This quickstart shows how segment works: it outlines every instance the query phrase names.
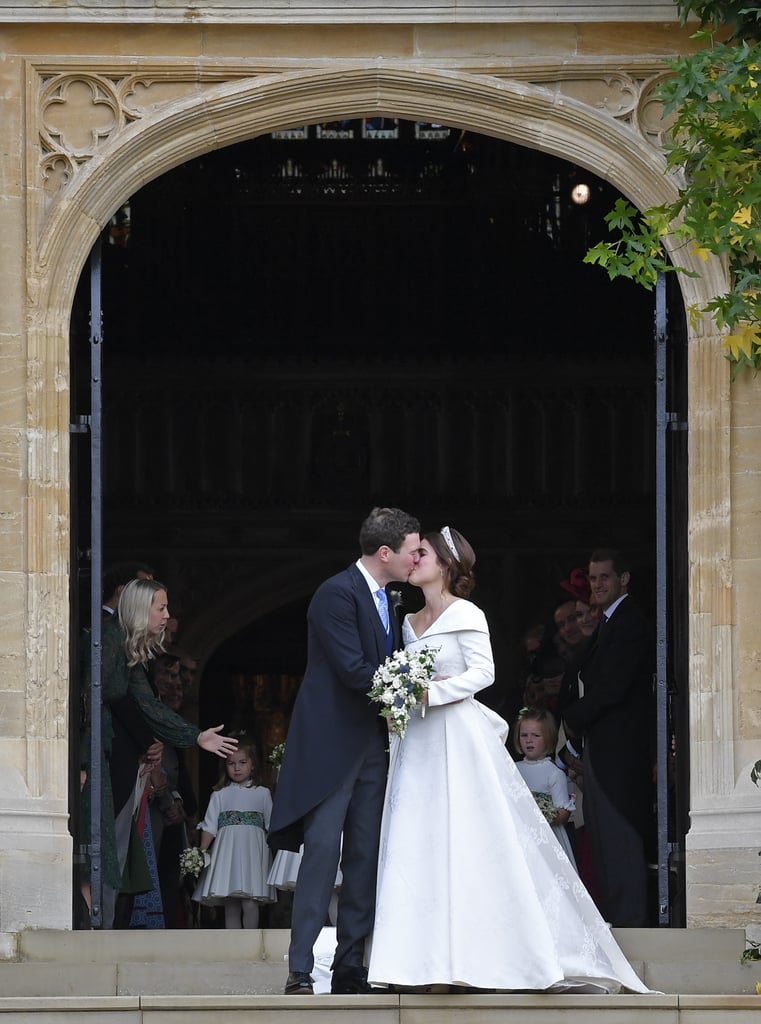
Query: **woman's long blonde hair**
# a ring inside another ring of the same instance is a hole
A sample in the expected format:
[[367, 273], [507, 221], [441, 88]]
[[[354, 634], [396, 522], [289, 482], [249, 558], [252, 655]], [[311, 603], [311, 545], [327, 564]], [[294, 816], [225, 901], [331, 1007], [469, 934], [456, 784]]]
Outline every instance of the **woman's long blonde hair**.
[[156, 653], [163, 650], [164, 628], [158, 636], [149, 632], [149, 617], [153, 601], [157, 592], [166, 590], [165, 585], [157, 580], [149, 579], [135, 579], [126, 584], [120, 596], [118, 606], [118, 615], [121, 628], [125, 638], [125, 648], [128, 666], [142, 664], [154, 658]]

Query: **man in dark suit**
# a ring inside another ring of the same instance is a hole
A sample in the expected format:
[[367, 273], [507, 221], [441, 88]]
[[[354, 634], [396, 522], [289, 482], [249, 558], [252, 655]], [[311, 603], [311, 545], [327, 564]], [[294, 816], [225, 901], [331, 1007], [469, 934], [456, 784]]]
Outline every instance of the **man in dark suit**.
[[294, 896], [286, 994], [312, 994], [313, 946], [325, 922], [340, 856], [343, 878], [337, 917], [337, 943], [331, 985], [332, 993], [360, 993], [370, 991], [364, 960], [365, 942], [373, 926], [379, 836], [387, 769], [387, 725], [367, 696], [375, 670], [400, 643], [400, 626], [388, 604], [385, 586], [394, 581], [405, 581], [419, 558], [419, 522], [403, 511], [390, 508], [374, 508], [362, 525], [359, 538], [361, 558], [347, 569], [324, 582], [315, 593], [308, 610], [308, 650], [306, 670], [293, 711], [271, 816], [270, 843], [273, 848], [297, 851], [302, 843], [304, 848]]
[[650, 756], [654, 655], [651, 631], [644, 616], [627, 592], [631, 573], [619, 552], [601, 548], [590, 555], [589, 576], [593, 599], [603, 610], [599, 625], [581, 659], [578, 677], [578, 691], [563, 712], [567, 733], [583, 742], [583, 807], [601, 912], [607, 921], [618, 927], [643, 927], [648, 925], [646, 838], [652, 824], [652, 768]]

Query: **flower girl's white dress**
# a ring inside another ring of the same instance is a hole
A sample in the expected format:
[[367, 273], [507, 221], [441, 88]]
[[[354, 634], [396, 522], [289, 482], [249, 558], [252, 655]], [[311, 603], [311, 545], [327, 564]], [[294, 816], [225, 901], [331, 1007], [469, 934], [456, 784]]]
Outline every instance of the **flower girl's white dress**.
[[[554, 807], [567, 810], [571, 812], [575, 810], [575, 800], [569, 793], [568, 781], [564, 772], [548, 756], [536, 761], [523, 760], [516, 762], [517, 769], [536, 799], [537, 795], [548, 798]], [[569, 836], [564, 825], [552, 824], [552, 831], [572, 864], [576, 866]]]
[[206, 814], [197, 828], [216, 836], [210, 848], [210, 863], [201, 873], [192, 899], [207, 905], [222, 904], [226, 898], [254, 899], [260, 902], [275, 902], [277, 897], [275, 889], [267, 881], [271, 860], [266, 838], [272, 807], [272, 799], [269, 790], [262, 786], [250, 786], [230, 782], [220, 790], [212, 792]]
[[541, 990], [593, 985], [597, 990], [647, 992], [616, 943], [505, 748], [507, 724], [472, 696], [493, 681], [493, 661], [485, 615], [469, 601], [455, 600], [419, 639], [405, 620], [404, 637], [406, 647], [439, 647], [435, 671], [450, 678], [432, 683], [425, 717], [416, 708], [403, 741], [393, 738], [381, 838], [376, 915], [369, 964], [370, 983], [409, 986], [452, 984], [498, 990]]
[[[278, 850], [275, 854], [267, 880], [268, 884], [278, 889], [285, 891], [295, 890], [300, 866], [303, 854], [303, 844], [298, 851]], [[336, 876], [335, 889], [340, 890], [342, 883], [342, 873], [339, 865]]]

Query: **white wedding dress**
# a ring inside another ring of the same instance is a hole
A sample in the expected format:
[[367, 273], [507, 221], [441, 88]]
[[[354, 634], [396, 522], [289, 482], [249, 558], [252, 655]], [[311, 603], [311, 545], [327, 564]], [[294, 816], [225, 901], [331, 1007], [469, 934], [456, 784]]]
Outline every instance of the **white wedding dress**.
[[394, 736], [382, 827], [375, 922], [369, 961], [369, 981], [376, 985], [420, 986], [446, 984], [501, 990], [541, 990], [583, 987], [587, 990], [649, 992], [627, 962], [505, 748], [507, 724], [472, 696], [493, 681], [494, 669], [486, 619], [480, 609], [466, 600], [455, 600], [419, 639], [405, 620], [403, 633], [406, 648], [437, 647], [436, 672], [450, 678], [432, 682], [425, 716], [416, 708], [403, 741]]

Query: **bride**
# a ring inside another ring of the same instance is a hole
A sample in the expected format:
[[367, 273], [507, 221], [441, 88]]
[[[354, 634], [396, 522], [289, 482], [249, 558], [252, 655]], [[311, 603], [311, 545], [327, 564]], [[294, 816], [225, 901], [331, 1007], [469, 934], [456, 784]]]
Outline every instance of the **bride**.
[[393, 737], [381, 837], [376, 913], [367, 980], [376, 985], [425, 986], [436, 984], [503, 990], [584, 989], [588, 990], [649, 992], [632, 970], [558, 842], [506, 750], [507, 724], [473, 696], [492, 683], [495, 672], [485, 614], [467, 599], [473, 587], [474, 551], [458, 531], [446, 528], [426, 534], [409, 581], [423, 590], [426, 606], [404, 620], [403, 635], [406, 648], [436, 649], [435, 675], [423, 705], [414, 709], [404, 740]]

